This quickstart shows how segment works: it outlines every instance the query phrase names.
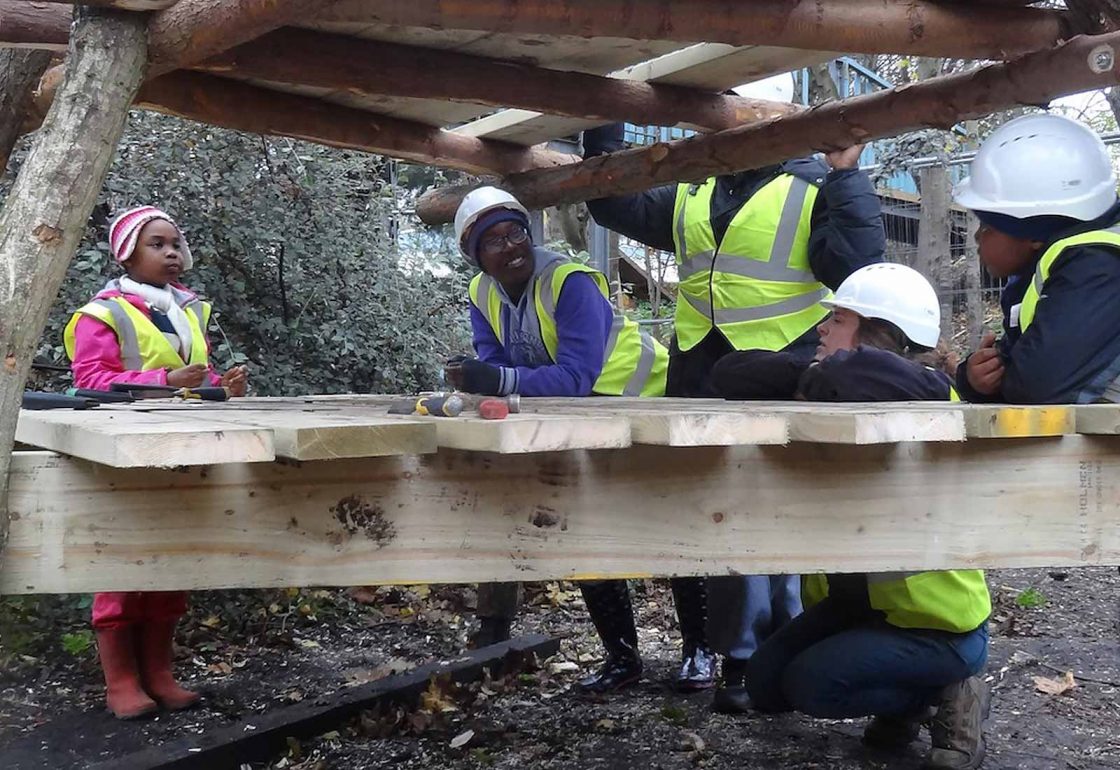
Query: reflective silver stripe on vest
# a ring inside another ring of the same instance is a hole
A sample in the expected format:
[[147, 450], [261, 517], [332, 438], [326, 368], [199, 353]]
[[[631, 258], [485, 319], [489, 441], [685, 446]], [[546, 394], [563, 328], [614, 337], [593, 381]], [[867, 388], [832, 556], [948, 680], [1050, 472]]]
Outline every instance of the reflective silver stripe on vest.
[[794, 248], [803, 207], [809, 188], [809, 183], [799, 178], [794, 177], [786, 197], [780, 217], [769, 259], [770, 264], [780, 264], [788, 267]]
[[[817, 282], [811, 271], [798, 270], [790, 267], [803, 208], [811, 184], [794, 176], [783, 204], [768, 260], [764, 261], [747, 256], [721, 251], [717, 254], [709, 250], [692, 255], [678, 265], [678, 280], [683, 281], [694, 275], [712, 271], [716, 258], [720, 260], [718, 268], [719, 272], [760, 280], [800, 283]], [[687, 201], [680, 208], [676, 224], [681, 256], [687, 255], [687, 245], [685, 241], [685, 212]]]
[[141, 371], [143, 367], [135, 325], [125, 309], [115, 300], [102, 299], [100, 300], [93, 300], [91, 304], [97, 305], [109, 311], [113, 318], [120, 344], [122, 364], [125, 370]]
[[195, 300], [185, 305], [184, 309], [191, 311], [195, 316], [199, 327], [205, 335], [206, 329], [206, 320], [204, 316], [204, 310], [201, 301]]
[[[764, 262], [748, 257], [721, 252], [718, 272], [757, 280], [798, 283], [808, 283], [818, 281], [812, 272], [794, 269], [785, 264], [773, 262]], [[678, 266], [678, 280], [683, 281], [697, 274], [709, 272], [713, 268], [714, 260], [712, 252], [704, 252], [695, 256]]]
[[[493, 286], [493, 280], [488, 274], [481, 274], [477, 287], [476, 294], [477, 302], [476, 306], [494, 331], [496, 336], [500, 336], [500, 327], [490, 315], [490, 297]], [[505, 342], [499, 338], [499, 342]]]
[[657, 351], [652, 337], [644, 332], [640, 332], [641, 350], [639, 360], [635, 369], [623, 391], [623, 396], [640, 396], [644, 387], [652, 372], [656, 362]]
[[767, 305], [745, 308], [733, 308], [713, 310], [710, 303], [681, 292], [681, 296], [698, 312], [712, 319], [718, 325], [764, 320], [800, 312], [818, 304], [828, 296], [829, 290], [823, 287], [822, 289]]
[[538, 275], [537, 280], [540, 287], [540, 297], [542, 305], [547, 315], [551, 319], [555, 320], [556, 303], [556, 299], [553, 292], [553, 277], [556, 270], [564, 262], [556, 261], [551, 263]]

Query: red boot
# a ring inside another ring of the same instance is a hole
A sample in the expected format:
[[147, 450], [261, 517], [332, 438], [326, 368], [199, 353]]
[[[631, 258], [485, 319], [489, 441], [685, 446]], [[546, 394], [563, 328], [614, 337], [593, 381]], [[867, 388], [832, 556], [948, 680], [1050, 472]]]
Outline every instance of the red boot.
[[156, 712], [157, 705], [141, 686], [137, 657], [136, 630], [134, 626], [126, 626], [119, 628], [97, 630], [99, 656], [106, 683], [106, 701], [108, 709], [119, 719], [134, 719]]
[[175, 711], [192, 707], [201, 699], [200, 694], [183, 689], [175, 680], [172, 672], [173, 640], [177, 619], [145, 622], [140, 628], [140, 646], [141, 674], [144, 690], [164, 708]]

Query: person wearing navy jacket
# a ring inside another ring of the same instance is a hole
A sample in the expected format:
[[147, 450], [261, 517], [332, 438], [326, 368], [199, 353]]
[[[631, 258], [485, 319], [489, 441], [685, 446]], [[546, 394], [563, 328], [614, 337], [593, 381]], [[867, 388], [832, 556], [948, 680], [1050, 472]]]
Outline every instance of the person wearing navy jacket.
[[[881, 749], [902, 750], [918, 737], [922, 725], [929, 724], [932, 748], [923, 766], [927, 770], [975, 770], [985, 758], [983, 723], [988, 711], [989, 694], [979, 675], [987, 658], [990, 598], [983, 573], [979, 569], [876, 574], [815, 574], [802, 577], [806, 611], [767, 639], [749, 661], [746, 682], [755, 709], [772, 712], [796, 710], [814, 717], [834, 719], [873, 716], [864, 733], [864, 742]], [[936, 293], [923, 276], [904, 265], [879, 264], [857, 270], [825, 305], [834, 311], [818, 326], [821, 340], [814, 361], [807, 363], [788, 352], [752, 350], [732, 353], [720, 360], [713, 371], [715, 389], [731, 399], [799, 399], [811, 401], [873, 401], [957, 400], [951, 384], [952, 361], [939, 341], [941, 311]]]
[[957, 203], [973, 210], [980, 222], [976, 235], [980, 260], [992, 276], [1009, 279], [1001, 296], [1004, 334], [998, 343], [990, 332], [957, 371], [957, 390], [968, 401], [1037, 404], [1120, 402], [1120, 204], [1117, 200], [1116, 178], [1107, 149], [1096, 133], [1083, 124], [1057, 115], [1037, 114], [1018, 118], [997, 129], [982, 145], [972, 164], [971, 175], [953, 190]]
[[[448, 363], [448, 377], [458, 389], [482, 394], [569, 397], [597, 395], [658, 397], [664, 394], [669, 353], [631, 320], [615, 313], [607, 298], [606, 278], [596, 271], [533, 245], [528, 229], [528, 211], [510, 194], [492, 187], [481, 187], [466, 195], [455, 218], [456, 233], [464, 256], [481, 270], [470, 282], [470, 307], [475, 357], [460, 356]], [[579, 683], [584, 691], [605, 692], [637, 682], [642, 672], [633, 613], [626, 581], [583, 581], [579, 586], [608, 655], [600, 671]], [[682, 632], [683, 656], [675, 686], [687, 690], [713, 686], [715, 660], [706, 641], [703, 582], [694, 578], [672, 580]], [[506, 638], [516, 602], [516, 589], [508, 584], [480, 591], [481, 630], [476, 645]], [[506, 602], [491, 601], [496, 594], [505, 595]]]
[[[818, 158], [803, 158], [768, 167], [715, 177], [701, 184], [660, 186], [640, 193], [588, 201], [589, 210], [596, 223], [657, 249], [676, 253], [680, 280], [666, 394], [679, 397], [713, 397], [712, 368], [723, 356], [736, 350], [759, 349], [785, 352], [805, 363], [812, 359], [819, 340], [816, 328], [825, 312], [818, 303], [858, 268], [882, 261], [885, 244], [879, 201], [867, 176], [857, 168], [861, 147], [857, 146]], [[748, 711], [750, 706], [744, 680], [747, 659], [767, 636], [800, 611], [797, 576], [723, 576], [708, 578], [709, 634], [717, 651], [724, 656], [723, 671], [712, 707], [729, 714]], [[583, 132], [584, 158], [625, 149], [622, 123]], [[768, 297], [769, 305], [755, 305], [758, 296]]]

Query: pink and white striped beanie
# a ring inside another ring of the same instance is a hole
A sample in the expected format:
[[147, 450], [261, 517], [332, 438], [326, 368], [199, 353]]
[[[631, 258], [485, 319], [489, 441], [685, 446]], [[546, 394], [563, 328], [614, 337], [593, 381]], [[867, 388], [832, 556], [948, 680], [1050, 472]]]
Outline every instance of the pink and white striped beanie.
[[158, 208], [151, 206], [140, 206], [127, 211], [118, 216], [111, 224], [109, 230], [110, 247], [113, 255], [118, 263], [124, 262], [133, 254], [140, 232], [146, 223], [158, 219], [167, 221], [179, 230], [181, 241], [181, 254], [184, 272], [193, 267], [193, 259], [186, 238], [170, 216]]

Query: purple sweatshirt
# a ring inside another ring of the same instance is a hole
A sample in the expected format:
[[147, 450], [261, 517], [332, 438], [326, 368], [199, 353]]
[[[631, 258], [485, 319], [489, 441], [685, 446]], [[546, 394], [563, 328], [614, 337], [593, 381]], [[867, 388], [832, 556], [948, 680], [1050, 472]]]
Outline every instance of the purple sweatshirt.
[[[536, 339], [516, 339], [527, 302], [513, 306], [502, 291], [501, 319], [503, 329], [508, 330], [506, 344], [501, 343], [480, 311], [471, 303], [471, 318], [474, 348], [480, 360], [494, 365], [516, 368], [517, 383], [513, 391], [525, 396], [589, 396], [603, 368], [603, 358], [614, 312], [591, 276], [583, 273], [576, 273], [566, 278], [556, 305], [556, 322], [558, 341], [556, 360], [552, 359], [539, 341], [539, 328], [532, 330]], [[562, 258], [540, 249], [535, 249], [538, 260], [538, 275], [542, 256]], [[533, 281], [525, 289], [526, 300], [533, 301]]]

